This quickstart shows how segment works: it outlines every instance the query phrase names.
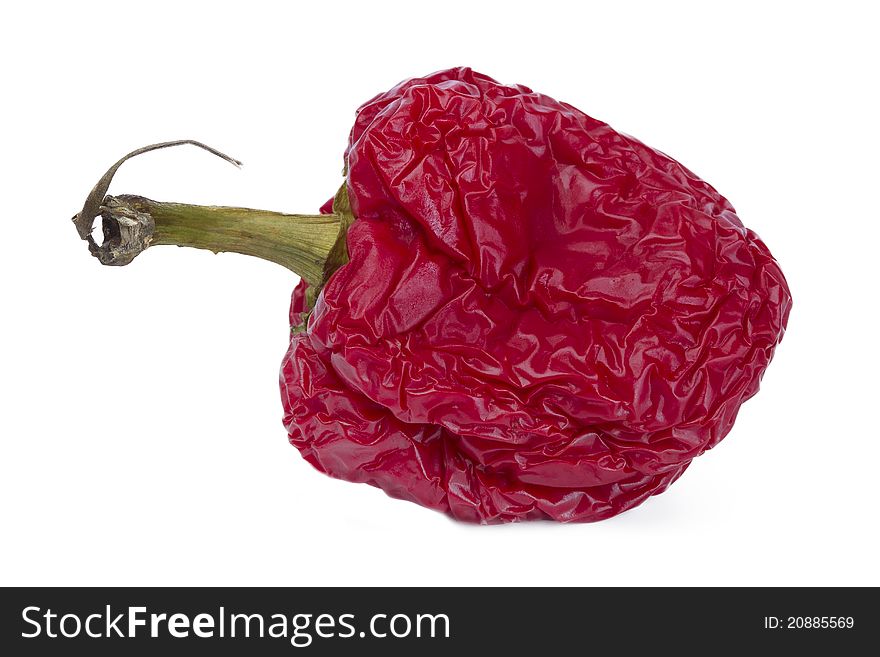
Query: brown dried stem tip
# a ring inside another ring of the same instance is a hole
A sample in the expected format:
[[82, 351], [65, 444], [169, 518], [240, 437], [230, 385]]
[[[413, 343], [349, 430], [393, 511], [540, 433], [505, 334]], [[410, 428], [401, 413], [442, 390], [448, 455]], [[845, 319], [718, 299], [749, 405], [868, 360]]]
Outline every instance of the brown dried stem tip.
[[[106, 196], [114, 174], [125, 161], [137, 155], [167, 147], [188, 144], [202, 148], [239, 167], [240, 162], [200, 142], [187, 139], [154, 144], [131, 152], [114, 164], [97, 183], [88, 196], [81, 211], [72, 218], [81, 238], [88, 241], [90, 252], [104, 265], [125, 265], [150, 246], [165, 244], [209, 249], [215, 252], [228, 251], [259, 257], [284, 266], [307, 280], [316, 293], [332, 272], [347, 260], [345, 232], [352, 219], [344, 185], [334, 200], [334, 215], [296, 215], [244, 208], [205, 206], [159, 202], [133, 195]], [[99, 245], [92, 236], [93, 222], [99, 215], [102, 219], [104, 241]]]

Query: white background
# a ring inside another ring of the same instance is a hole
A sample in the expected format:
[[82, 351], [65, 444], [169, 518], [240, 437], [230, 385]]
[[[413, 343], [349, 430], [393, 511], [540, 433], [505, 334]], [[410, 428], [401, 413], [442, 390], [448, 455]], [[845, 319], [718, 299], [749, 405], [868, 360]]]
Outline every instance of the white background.
[[[0, 24], [2, 99], [0, 182], [3, 190], [0, 457], [0, 585], [182, 585], [515, 584], [878, 585], [878, 324], [878, 183], [877, 22], [864, 3], [729, 3], [726, 10], [709, 3], [453, 2], [438, 3], [142, 3], [7, 3]], [[592, 525], [466, 526], [373, 489], [326, 478], [302, 460], [282, 429], [277, 373], [288, 339], [288, 302], [295, 278], [282, 268], [248, 257], [157, 246], [125, 268], [102, 268], [78, 239], [70, 219], [106, 166], [136, 146], [176, 138], [199, 138], [245, 161], [241, 171], [192, 148], [149, 154], [123, 167], [110, 192], [142, 194], [157, 199], [311, 212], [333, 194], [341, 180], [342, 153], [357, 106], [406, 77], [467, 64], [504, 82], [519, 82], [572, 104], [681, 160], [732, 200], [743, 220], [767, 242], [788, 277], [795, 300], [788, 331], [757, 397], [747, 403], [727, 440], [697, 461], [668, 492], [617, 518]]]

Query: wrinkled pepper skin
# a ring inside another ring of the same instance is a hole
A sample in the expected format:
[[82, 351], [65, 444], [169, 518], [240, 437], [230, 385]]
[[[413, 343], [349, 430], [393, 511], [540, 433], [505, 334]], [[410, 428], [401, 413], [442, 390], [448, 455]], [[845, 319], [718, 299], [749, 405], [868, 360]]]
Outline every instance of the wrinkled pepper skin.
[[[360, 107], [347, 150], [347, 189], [356, 220], [347, 235], [350, 260], [324, 285], [305, 331], [294, 333], [280, 375], [289, 440], [318, 469], [334, 477], [378, 486], [390, 495], [445, 512], [456, 519], [485, 523], [541, 519], [589, 522], [611, 517], [668, 488], [698, 455], [717, 444], [730, 430], [742, 402], [754, 395], [787, 322], [792, 298], [781, 270], [761, 240], [741, 223], [729, 202], [678, 162], [568, 105], [520, 86], [504, 86], [465, 67], [403, 82]], [[291, 312], [293, 324], [304, 309], [303, 283], [295, 290]]]

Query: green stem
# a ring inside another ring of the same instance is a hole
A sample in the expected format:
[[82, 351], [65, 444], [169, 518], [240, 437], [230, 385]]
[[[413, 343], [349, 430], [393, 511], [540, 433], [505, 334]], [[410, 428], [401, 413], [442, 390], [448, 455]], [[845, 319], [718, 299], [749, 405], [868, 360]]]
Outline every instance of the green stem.
[[[113, 164], [90, 191], [81, 210], [72, 219], [81, 238], [87, 241], [91, 253], [106, 265], [125, 265], [153, 244], [187, 246], [221, 252], [235, 252], [262, 258], [288, 268], [309, 283], [309, 299], [314, 301], [322, 286], [337, 269], [348, 261], [346, 236], [348, 228], [354, 220], [344, 184], [335, 195], [332, 215], [296, 215], [243, 208], [202, 206], [159, 202], [133, 195], [110, 196], [106, 195], [115, 174], [127, 160], [152, 151], [189, 144], [209, 152], [236, 166], [242, 166], [239, 161], [199, 141], [186, 139], [153, 144], [132, 151]], [[92, 236], [94, 219], [101, 215], [104, 238], [100, 245]]]
[[101, 206], [105, 240], [92, 251], [105, 264], [125, 265], [139, 253], [151, 245], [176, 245], [206, 249], [216, 252], [234, 252], [254, 256], [279, 264], [296, 273], [317, 289], [324, 282], [328, 258], [339, 240], [346, 223], [339, 215], [297, 215], [244, 208], [205, 206], [160, 202], [133, 195], [107, 196]]

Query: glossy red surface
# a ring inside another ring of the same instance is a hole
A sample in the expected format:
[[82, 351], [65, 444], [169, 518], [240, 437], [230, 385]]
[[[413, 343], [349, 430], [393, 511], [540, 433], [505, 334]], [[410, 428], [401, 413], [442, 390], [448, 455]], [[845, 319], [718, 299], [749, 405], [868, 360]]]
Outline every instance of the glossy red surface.
[[[289, 438], [311, 464], [334, 477], [376, 485], [391, 495], [443, 511], [458, 519], [488, 523], [543, 518], [565, 521], [593, 521], [613, 516], [666, 489], [697, 456], [727, 435], [742, 403], [753, 394], [784, 330], [792, 300], [784, 277], [765, 245], [739, 221], [730, 203], [679, 163], [569, 106], [520, 86], [505, 86], [463, 67], [407, 81], [361, 106], [350, 138], [348, 188], [356, 220], [347, 235], [351, 262], [336, 272], [322, 291], [305, 331], [294, 335], [282, 368], [282, 395]], [[302, 285], [295, 291], [292, 312], [302, 310]]]

